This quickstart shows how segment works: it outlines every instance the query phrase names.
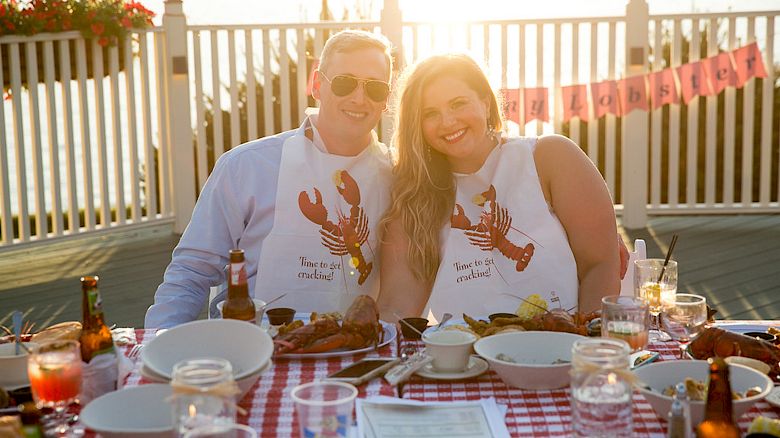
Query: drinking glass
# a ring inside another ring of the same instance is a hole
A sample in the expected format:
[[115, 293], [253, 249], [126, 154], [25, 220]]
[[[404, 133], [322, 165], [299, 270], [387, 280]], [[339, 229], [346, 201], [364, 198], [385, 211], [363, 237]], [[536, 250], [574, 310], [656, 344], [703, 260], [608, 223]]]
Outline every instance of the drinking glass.
[[28, 374], [33, 397], [39, 408], [52, 408], [54, 413], [50, 420], [51, 427], [47, 432], [47, 436], [73, 436], [84, 433], [79, 429], [72, 429], [68, 423], [65, 412], [69, 404], [75, 401], [81, 389], [82, 377], [82, 363], [79, 343], [75, 341], [51, 341], [34, 346], [28, 360]]
[[237, 389], [234, 379], [232, 367], [230, 362], [221, 358], [200, 358], [182, 360], [174, 365], [172, 384], [174, 397], [172, 403], [172, 408], [174, 427], [177, 436], [182, 436], [192, 429], [205, 426], [234, 424], [236, 420], [236, 403], [235, 396]]
[[649, 311], [647, 302], [642, 298], [630, 296], [607, 296], [602, 299], [602, 313], [601, 336], [609, 338], [622, 339], [628, 343], [632, 352], [640, 351], [646, 347], [648, 342]]
[[664, 259], [645, 259], [635, 261], [634, 278], [634, 285], [635, 295], [644, 299], [648, 302], [651, 318], [650, 342], [661, 341], [666, 341], [670, 339], [667, 334], [660, 330], [659, 315], [665, 307], [669, 306], [673, 303], [677, 288], [677, 281], [678, 275], [677, 262], [670, 259], [664, 269]]
[[685, 356], [687, 347], [690, 342], [703, 331], [707, 320], [707, 309], [705, 297], [692, 294], [677, 294], [673, 305], [665, 309], [661, 315], [661, 321], [664, 328], [671, 338], [680, 343], [680, 359]]
[[571, 382], [571, 405], [574, 437], [601, 437], [628, 438], [633, 436], [632, 401], [632, 386], [629, 369], [629, 354], [630, 348], [627, 342], [619, 339], [595, 338], [585, 338], [574, 342], [572, 349]]

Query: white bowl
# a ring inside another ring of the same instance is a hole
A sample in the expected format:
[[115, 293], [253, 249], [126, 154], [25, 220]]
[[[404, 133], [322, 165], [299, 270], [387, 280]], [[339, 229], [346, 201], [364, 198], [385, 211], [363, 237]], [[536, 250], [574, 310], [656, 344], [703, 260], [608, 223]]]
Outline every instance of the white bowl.
[[[507, 385], [523, 389], [544, 390], [561, 388], [569, 385], [570, 381], [569, 372], [571, 365], [572, 346], [574, 342], [585, 337], [569, 333], [542, 331], [526, 331], [502, 333], [482, 338], [474, 344], [474, 351], [490, 363], [491, 367]], [[495, 358], [499, 353], [512, 358], [514, 362], [503, 360]], [[568, 361], [562, 364], [552, 364], [558, 360]]]
[[[663, 390], [671, 386], [684, 381], [686, 376], [706, 383], [709, 377], [709, 367], [707, 361], [699, 360], [679, 360], [658, 362], [637, 368], [634, 372], [641, 382], [650, 387], [653, 391], [640, 387], [640, 392], [652, 406], [659, 417], [666, 419], [672, 403], [672, 397], [663, 395]], [[733, 401], [733, 412], [735, 421], [739, 418], [757, 401], [765, 398], [773, 386], [772, 382], [769, 377], [755, 370], [745, 366], [733, 364], [729, 366], [730, 380], [732, 391], [743, 392], [752, 387], [758, 386], [762, 388], [762, 392], [757, 395]], [[698, 424], [703, 420], [705, 401], [690, 401], [692, 424]]]
[[[265, 310], [266, 303], [262, 300], [252, 298], [256, 310], [255, 315], [255, 322], [257, 325], [261, 325], [263, 318]], [[219, 313], [220, 318], [222, 318], [222, 309], [224, 305], [225, 301], [224, 300], [217, 303], [216, 307]]]
[[84, 425], [93, 430], [100, 433], [104, 438], [129, 438], [133, 437], [156, 438], [171, 438], [173, 431], [171, 405], [164, 400], [173, 393], [169, 384], [149, 384], [140, 386], [127, 388], [108, 393], [92, 401], [83, 408], [80, 414], [80, 418]]
[[[21, 346], [19, 355], [15, 354], [15, 343], [0, 344], [0, 382], [0, 387], [8, 390], [12, 390], [27, 386], [29, 386], [29, 380], [27, 370], [28, 353]], [[25, 341], [23, 344], [31, 349], [38, 344]]]
[[258, 326], [243, 321], [218, 319], [192, 321], [175, 327], [155, 336], [141, 351], [142, 363], [151, 371], [167, 379], [171, 380], [173, 366], [181, 360], [213, 357], [226, 359], [231, 363], [235, 379], [238, 381], [257, 372], [269, 362], [273, 351], [273, 343], [271, 337]]

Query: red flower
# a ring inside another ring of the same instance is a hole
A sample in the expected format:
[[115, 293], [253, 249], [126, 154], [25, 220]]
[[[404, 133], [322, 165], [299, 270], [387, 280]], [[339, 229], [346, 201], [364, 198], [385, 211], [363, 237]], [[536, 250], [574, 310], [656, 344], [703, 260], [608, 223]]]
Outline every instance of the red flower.
[[4, 5], [0, 4], [0, 17], [4, 17], [6, 14], [6, 9]]
[[64, 18], [62, 21], [62, 29], [65, 31], [67, 31], [71, 29], [72, 27], [72, 23], [70, 19], [71, 18]]
[[11, 21], [7, 21], [6, 24], [7, 29], [11, 31], [15, 30], [15, 26], [14, 25]]
[[133, 24], [129, 17], [123, 17], [121, 20], [121, 22], [122, 26], [129, 29], [133, 27]]
[[102, 34], [105, 30], [105, 27], [103, 23], [97, 22], [92, 24], [91, 25], [90, 27], [94, 35], [98, 36]]
[[108, 46], [109, 42], [109, 39], [106, 37], [102, 37], [98, 39], [98, 44], [103, 47], [104, 47]]
[[54, 20], [48, 20], [45, 25], [44, 27], [45, 29], [46, 30], [50, 32], [54, 30], [56, 26], [56, 21]]

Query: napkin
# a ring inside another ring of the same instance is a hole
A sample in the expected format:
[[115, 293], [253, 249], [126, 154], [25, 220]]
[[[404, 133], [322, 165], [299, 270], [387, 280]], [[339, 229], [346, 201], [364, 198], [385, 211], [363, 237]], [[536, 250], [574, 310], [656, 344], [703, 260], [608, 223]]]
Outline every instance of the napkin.
[[118, 354], [118, 349], [115, 344], [114, 353], [110, 354], [101, 354], [92, 358], [89, 363], [82, 363], [82, 387], [79, 399], [84, 407], [89, 402], [102, 395], [122, 387], [125, 380], [133, 368], [133, 363], [126, 357], [122, 354]]

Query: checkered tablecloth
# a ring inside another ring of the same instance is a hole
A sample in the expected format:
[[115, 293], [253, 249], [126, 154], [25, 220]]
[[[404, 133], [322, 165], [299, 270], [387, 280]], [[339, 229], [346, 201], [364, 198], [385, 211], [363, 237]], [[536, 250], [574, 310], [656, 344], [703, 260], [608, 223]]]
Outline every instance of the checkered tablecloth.
[[[297, 418], [294, 412], [294, 403], [290, 396], [290, 392], [295, 386], [321, 378], [369, 355], [392, 357], [397, 356], [397, 341], [389, 344], [374, 352], [322, 359], [273, 359], [269, 369], [265, 371], [243, 399], [239, 401], [239, 406], [246, 410], [248, 414], [239, 416], [238, 421], [251, 427], [258, 431], [260, 436], [269, 437], [288, 437], [298, 434]], [[380, 395], [398, 397], [397, 389], [382, 379], [375, 379], [359, 388], [359, 397]], [[137, 356], [135, 368], [125, 381], [126, 386], [134, 386], [150, 382], [140, 375], [140, 360]], [[139, 329], [136, 333], [137, 342], [146, 344], [155, 337], [155, 331]], [[123, 346], [124, 352], [128, 352], [131, 346]]]
[[[511, 435], [518, 437], [572, 437], [570, 398], [570, 389], [564, 389], [543, 391], [523, 390], [509, 387], [503, 383], [496, 373], [491, 370], [479, 377], [457, 381], [443, 381], [429, 380], [415, 376], [401, 388], [401, 396], [406, 399], [413, 399], [425, 401], [451, 401], [478, 400], [482, 398], [495, 397], [498, 403], [507, 405], [508, 411], [505, 420]], [[651, 406], [641, 394], [634, 391], [633, 403], [634, 437], [666, 437], [666, 421], [659, 418]], [[764, 401], [760, 401], [738, 420], [744, 434], [754, 418], [762, 415], [771, 418], [780, 418], [780, 409], [774, 408]], [[676, 360], [679, 353], [678, 344], [673, 342], [651, 344], [648, 348], [661, 353], [660, 360]], [[402, 341], [401, 349], [411, 346], [417, 348], [424, 348], [420, 341]], [[757, 320], [748, 322], [756, 324]]]

